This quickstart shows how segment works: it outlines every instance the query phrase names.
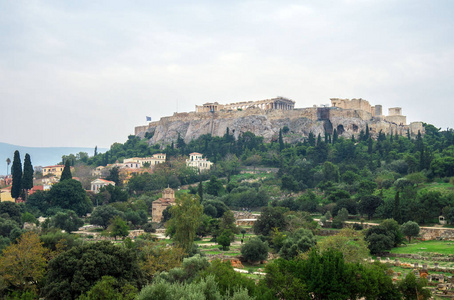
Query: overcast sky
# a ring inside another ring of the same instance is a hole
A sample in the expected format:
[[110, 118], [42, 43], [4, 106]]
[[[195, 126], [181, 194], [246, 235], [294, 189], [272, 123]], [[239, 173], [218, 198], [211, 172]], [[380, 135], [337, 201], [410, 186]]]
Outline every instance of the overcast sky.
[[265, 99], [280, 96], [294, 99], [298, 108], [327, 104], [332, 97], [368, 99], [372, 105], [381, 103], [386, 114], [389, 107], [401, 106], [408, 121], [424, 121], [443, 128], [454, 127], [452, 115], [454, 108], [454, 0], [394, 1], [387, 0], [247, 1], [62, 1], [0, 0], [0, 141], [25, 146], [53, 146], [108, 147], [115, 142], [124, 142], [137, 125], [146, 125], [146, 115], [155, 120], [178, 112], [193, 111], [196, 104], [214, 101], [222, 103]]

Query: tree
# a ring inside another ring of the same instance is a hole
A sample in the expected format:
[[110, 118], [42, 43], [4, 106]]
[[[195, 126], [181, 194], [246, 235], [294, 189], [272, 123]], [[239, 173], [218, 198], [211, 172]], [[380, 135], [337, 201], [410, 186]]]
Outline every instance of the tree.
[[323, 166], [323, 170], [324, 180], [327, 181], [338, 182], [339, 180], [339, 168], [332, 163], [327, 161], [326, 161]]
[[34, 172], [33, 167], [31, 163], [30, 154], [26, 153], [24, 161], [24, 167], [22, 181], [22, 187], [26, 192], [25, 194], [26, 198], [28, 194], [28, 190], [29, 190], [33, 188], [33, 176]]
[[331, 249], [338, 251], [340, 251], [343, 255], [345, 262], [350, 263], [361, 263], [369, 254], [369, 250], [365, 241], [362, 232], [357, 231], [349, 227], [345, 227], [336, 235], [327, 237], [317, 243], [317, 248], [322, 253]]
[[284, 144], [282, 135], [282, 131], [283, 130], [279, 129], [279, 149], [281, 152], [284, 148]]
[[203, 201], [203, 186], [202, 181], [200, 181], [198, 186], [197, 193], [199, 197], [201, 204]]
[[288, 260], [280, 258], [266, 265], [267, 274], [263, 283], [270, 288], [277, 299], [302, 299], [306, 300], [313, 299], [319, 300], [326, 299], [337, 299], [341, 300], [366, 298], [367, 299], [381, 299], [394, 300], [401, 299], [400, 294], [394, 286], [390, 277], [385, 274], [385, 270], [382, 266], [376, 265], [366, 265], [354, 263], [347, 263], [340, 252], [330, 249], [322, 253], [317, 252], [314, 248], [308, 255], [308, 259]]
[[238, 228], [236, 225], [236, 221], [234, 215], [232, 211], [228, 210], [229, 211], [225, 211], [220, 221], [219, 228], [220, 232], [229, 231], [230, 233], [230, 240], [234, 242], [235, 236], [239, 231], [238, 232]]
[[173, 239], [178, 246], [184, 249], [184, 251], [188, 254], [192, 246], [196, 233], [196, 231], [200, 224], [203, 213], [203, 207], [195, 196], [186, 194], [176, 198], [176, 205], [172, 206], [171, 211], [172, 218], [169, 221], [169, 226], [167, 229], [168, 234], [174, 230]]
[[10, 219], [14, 221], [19, 225], [22, 225], [21, 219], [23, 211], [23, 206], [13, 202], [7, 201], [3, 201], [5, 202], [0, 202], [0, 216], [4, 215], [2, 216]]
[[431, 295], [430, 290], [424, 288], [427, 284], [427, 280], [424, 278], [418, 278], [418, 280], [412, 271], [398, 284], [399, 288], [402, 292], [405, 300], [409, 300], [414, 299], [423, 300], [430, 299]]
[[94, 156], [96, 156], [98, 154], [97, 147], [96, 145], [94, 151]]
[[66, 209], [73, 210], [79, 216], [83, 216], [92, 211], [93, 205], [79, 181], [72, 179], [68, 179], [55, 184], [54, 184], [48, 193], [47, 197], [50, 207], [58, 207], [62, 209]]
[[52, 217], [51, 222], [52, 226], [59, 228], [66, 231], [66, 232], [70, 233], [79, 229], [84, 224], [83, 220], [78, 217], [74, 211], [68, 210], [65, 212], [60, 211]]
[[110, 171], [109, 175], [106, 177], [106, 181], [107, 180], [115, 182], [115, 185], [119, 187], [123, 184], [122, 183], [120, 179], [119, 171], [119, 167], [113, 167]]
[[392, 216], [394, 220], [400, 224], [402, 221], [402, 213], [400, 203], [400, 193], [398, 190], [395, 195], [393, 206]]
[[63, 252], [49, 262], [47, 279], [44, 293], [46, 299], [76, 299], [82, 294], [87, 292], [104, 276], [111, 276], [117, 279], [120, 286], [123, 286], [128, 283], [133, 286], [139, 289], [144, 285], [145, 281], [144, 273], [141, 271], [136, 253], [132, 250], [103, 241], [95, 243], [87, 243], [81, 246], [77, 246], [65, 252]]
[[366, 235], [365, 240], [369, 243], [369, 247], [371, 254], [375, 254], [385, 252], [383, 251], [389, 250], [393, 247], [395, 247], [402, 242], [402, 233], [400, 232], [398, 223], [392, 219], [386, 219], [378, 226], [373, 226], [366, 231]]
[[69, 158], [65, 162], [65, 166], [63, 170], [60, 178], [60, 182], [63, 182], [65, 180], [72, 179], [72, 176], [70, 168], [71, 167]]
[[17, 149], [14, 153], [13, 163], [11, 173], [12, 171], [12, 181], [11, 196], [16, 199], [20, 197], [22, 193], [22, 166], [19, 152]]
[[414, 237], [418, 236], [420, 229], [419, 225], [416, 222], [410, 221], [407, 222], [401, 225], [401, 232], [408, 238], [409, 242], [410, 244], [411, 242], [411, 238]]
[[285, 230], [287, 223], [284, 216], [285, 209], [281, 207], [263, 207], [261, 214], [257, 220], [254, 224], [253, 229], [255, 234], [261, 234], [267, 236], [269, 235], [273, 228], [277, 228], [280, 230]]
[[37, 234], [32, 232], [26, 232], [18, 240], [17, 244], [13, 244], [3, 250], [2, 256], [0, 258], [0, 274], [8, 284], [23, 291], [26, 290], [36, 290], [36, 285], [44, 278], [47, 262], [46, 257], [47, 253], [47, 249], [45, 249]]
[[110, 276], [103, 276], [101, 280], [96, 283], [87, 293], [86, 295], [82, 295], [78, 300], [123, 300], [134, 300], [136, 296], [137, 292], [137, 288], [128, 283], [122, 286], [118, 282], [114, 277]]
[[302, 229], [297, 230], [294, 234], [290, 236], [284, 241], [282, 246], [280, 252], [279, 251], [280, 256], [286, 259], [291, 259], [295, 257], [299, 254], [307, 251], [311, 248], [316, 245], [316, 239], [311, 231], [306, 229]]
[[110, 220], [114, 219], [117, 216], [123, 216], [123, 213], [114, 208], [113, 206], [109, 205], [102, 205], [104, 206], [97, 207], [93, 212], [91, 215], [89, 220], [90, 224], [102, 226], [106, 230], [110, 223]]
[[255, 283], [254, 280], [248, 278], [240, 273], [236, 272], [231, 265], [230, 261], [223, 262], [218, 259], [211, 262], [210, 266], [200, 273], [200, 278], [206, 278], [214, 275], [214, 279], [219, 288], [221, 295], [225, 296], [229, 294], [233, 287], [244, 289], [248, 291], [250, 296], [259, 296], [260, 292]]
[[129, 235], [129, 228], [126, 222], [119, 216], [115, 216], [110, 225], [108, 228], [109, 233], [110, 231], [110, 236], [115, 238], [116, 241], [117, 236], [119, 236], [123, 238]]
[[10, 158], [8, 158], [6, 159], [7, 167], [7, 176], [9, 173], [8, 171], [9, 167], [9, 166], [11, 162]]
[[211, 176], [210, 180], [206, 185], [206, 190], [207, 194], [213, 195], [216, 196], [220, 196], [224, 194], [224, 188], [222, 184], [219, 180], [218, 181], [215, 175]]
[[268, 255], [268, 247], [267, 243], [266, 243], [261, 240], [257, 238], [253, 238], [244, 244], [241, 248], [241, 253], [243, 257], [243, 258], [252, 263], [253, 262], [262, 261], [267, 259]]
[[229, 250], [229, 247], [231, 243], [231, 231], [229, 230], [225, 230], [217, 237], [216, 242], [217, 240], [218, 244], [222, 246], [222, 250], [225, 251]]
[[380, 197], [372, 195], [365, 195], [367, 196], [362, 196], [358, 206], [359, 210], [361, 214], [367, 214], [369, 220], [372, 220], [371, 219], [374, 214], [376, 210], [383, 202], [383, 201]]

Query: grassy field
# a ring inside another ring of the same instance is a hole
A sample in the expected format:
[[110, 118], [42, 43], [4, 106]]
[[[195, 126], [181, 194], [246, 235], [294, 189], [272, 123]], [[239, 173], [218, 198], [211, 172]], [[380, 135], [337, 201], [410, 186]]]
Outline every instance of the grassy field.
[[454, 242], [450, 241], [415, 241], [410, 244], [396, 248], [391, 249], [391, 253], [396, 253], [403, 254], [401, 253], [415, 254], [426, 255], [424, 254], [437, 253], [446, 255], [450, 254], [454, 254]]

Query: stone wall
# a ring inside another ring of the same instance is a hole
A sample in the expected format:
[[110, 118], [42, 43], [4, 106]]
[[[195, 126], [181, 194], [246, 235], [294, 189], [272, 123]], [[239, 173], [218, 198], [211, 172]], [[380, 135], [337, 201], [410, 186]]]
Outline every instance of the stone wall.
[[386, 134], [391, 133], [405, 135], [408, 129], [414, 137], [419, 129], [423, 135], [424, 133], [421, 121], [407, 126], [387, 121], [383, 116], [374, 117], [372, 113], [362, 110], [343, 109], [335, 107], [324, 108], [327, 112], [328, 118], [320, 119], [317, 113], [317, 107], [288, 110], [263, 110], [254, 106], [242, 111], [193, 112], [176, 113], [172, 116], [162, 118], [158, 121], [152, 122], [145, 126], [136, 127], [136, 135], [143, 138], [147, 132], [152, 133], [153, 137], [149, 141], [149, 145], [158, 144], [164, 146], [176, 141], [179, 133], [187, 143], [205, 134], [210, 134], [214, 136], [223, 136], [228, 128], [236, 139], [241, 134], [249, 131], [263, 137], [265, 142], [277, 139], [279, 134], [279, 130], [286, 126], [291, 130], [284, 137], [284, 141], [290, 143], [302, 141], [307, 138], [310, 132], [316, 135], [324, 136], [325, 132], [331, 133], [336, 128], [339, 135], [349, 139], [353, 135], [358, 136], [361, 130], [365, 130], [367, 124], [373, 136], [377, 136], [380, 130]]

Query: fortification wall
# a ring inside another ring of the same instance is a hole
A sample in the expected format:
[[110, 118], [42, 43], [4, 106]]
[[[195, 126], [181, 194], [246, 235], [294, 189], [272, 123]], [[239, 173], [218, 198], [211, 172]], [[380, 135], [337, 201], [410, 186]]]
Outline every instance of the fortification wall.
[[412, 135], [416, 135], [419, 129], [424, 134], [422, 122], [415, 122], [407, 126], [400, 123], [390, 122], [383, 116], [374, 117], [372, 113], [362, 110], [343, 109], [335, 107], [319, 108], [315, 107], [290, 110], [265, 110], [255, 107], [251, 107], [245, 110], [204, 112], [194, 112], [176, 113], [172, 116], [164, 117], [157, 121], [149, 123], [149, 125], [136, 127], [135, 134], [143, 138], [146, 132], [152, 133], [153, 137], [149, 140], [149, 144], [160, 144], [164, 146], [176, 140], [179, 134], [187, 143], [205, 134], [210, 134], [214, 136], [223, 136], [228, 128], [236, 139], [241, 134], [249, 131], [259, 136], [263, 136], [266, 143], [278, 138], [279, 130], [286, 126], [291, 130], [284, 137], [284, 141], [291, 143], [302, 141], [307, 138], [310, 132], [314, 134], [324, 136], [325, 132], [332, 133], [336, 128], [339, 135], [349, 139], [353, 135], [357, 136], [368, 125], [372, 135], [377, 136], [380, 131], [386, 134], [390, 133], [404, 135], [409, 131]]

